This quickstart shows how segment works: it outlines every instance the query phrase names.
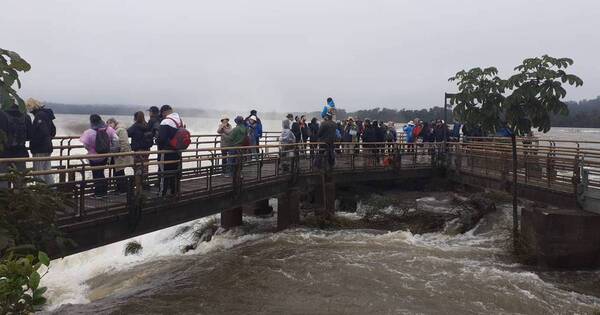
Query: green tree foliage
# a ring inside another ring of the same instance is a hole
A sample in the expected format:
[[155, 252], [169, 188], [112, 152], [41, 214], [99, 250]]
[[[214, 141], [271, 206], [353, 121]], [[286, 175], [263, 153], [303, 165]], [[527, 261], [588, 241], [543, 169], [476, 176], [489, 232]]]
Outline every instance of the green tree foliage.
[[62, 233], [55, 225], [56, 213], [66, 208], [62, 196], [42, 182], [38, 181], [25, 173], [11, 169], [1, 180], [15, 183], [15, 188], [0, 188], [0, 255], [11, 251], [22, 252], [41, 250], [47, 250], [47, 246], [56, 246], [60, 248], [69, 245], [69, 241], [64, 238]]
[[31, 68], [29, 63], [15, 52], [3, 49], [0, 48], [0, 104], [2, 109], [6, 109], [15, 104], [19, 106], [23, 112], [25, 109], [25, 105], [23, 100], [19, 96], [13, 86], [16, 84], [17, 88], [21, 88], [21, 83], [19, 79], [19, 72], [28, 72]]
[[516, 248], [518, 242], [517, 179], [517, 159], [516, 136], [521, 136], [530, 132], [532, 128], [537, 128], [541, 132], [548, 132], [551, 127], [551, 116], [559, 114], [568, 115], [568, 106], [563, 100], [567, 93], [562, 84], [573, 85], [577, 87], [582, 85], [583, 81], [575, 75], [565, 72], [566, 68], [573, 64], [573, 60], [568, 58], [555, 58], [545, 55], [540, 58], [529, 58], [513, 69], [518, 72], [506, 80], [499, 77], [497, 68], [491, 67], [483, 69], [475, 68], [458, 72], [450, 81], [456, 81], [459, 92], [451, 96], [450, 103], [455, 106], [454, 113], [462, 121], [467, 124], [480, 126], [482, 130], [492, 134], [502, 128], [506, 128], [510, 131], [512, 148], [513, 228], [513, 240]]
[[[11, 253], [0, 259], [0, 314], [29, 314], [42, 309], [42, 307], [46, 302], [46, 298], [43, 296], [47, 289], [46, 287], [40, 287], [40, 282], [47, 272], [50, 262], [48, 257], [44, 252], [39, 252], [37, 256], [29, 255], [22, 257], [16, 257]], [[46, 266], [44, 275], [39, 274], [42, 266]]]
[[583, 81], [575, 75], [564, 72], [566, 68], [573, 64], [573, 60], [566, 58], [555, 58], [545, 55], [540, 58], [529, 58], [514, 69], [517, 73], [505, 80], [498, 76], [498, 70], [494, 67], [484, 69], [474, 68], [468, 71], [461, 71], [448, 80], [457, 82], [459, 92], [451, 98], [450, 103], [455, 106], [454, 113], [462, 121], [474, 124], [480, 124], [483, 130], [493, 133], [502, 128], [507, 128], [516, 135], [523, 135], [535, 128], [542, 132], [550, 131], [552, 115], [560, 114], [564, 115], [568, 114], [568, 106], [563, 100], [567, 93], [562, 84], [578, 86], [582, 85]]
[[0, 188], [0, 258], [0, 314], [27, 314], [39, 310], [46, 301], [43, 295], [47, 289], [39, 286], [40, 280], [39, 268], [43, 265], [49, 267], [49, 260], [47, 254], [38, 250], [44, 250], [49, 247], [56, 247], [60, 249], [73, 243], [63, 237], [62, 233], [55, 225], [56, 213], [65, 208], [62, 196], [42, 182], [38, 182], [25, 173], [10, 169], [8, 174], [4, 176], [0, 180], [14, 183], [14, 188]]

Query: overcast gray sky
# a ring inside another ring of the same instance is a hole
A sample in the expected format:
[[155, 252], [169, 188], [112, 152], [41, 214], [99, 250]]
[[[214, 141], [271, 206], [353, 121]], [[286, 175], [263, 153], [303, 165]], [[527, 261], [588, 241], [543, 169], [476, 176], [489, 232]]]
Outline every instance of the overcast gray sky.
[[463, 68], [495, 65], [508, 74], [522, 59], [547, 53], [557, 57], [570, 57], [576, 60], [572, 70], [586, 82], [583, 87], [569, 91], [568, 99], [594, 98], [600, 94], [600, 0], [513, 0], [493, 1], [471, 0], [366, 0], [362, 1], [340, 0], [243, 0], [209, 1], [102, 0], [38, 1], [3, 1], [0, 23], [0, 47], [18, 52], [32, 64], [32, 70], [23, 76], [22, 96], [67, 103], [170, 104], [186, 107], [240, 109], [254, 107], [264, 110], [318, 110], [327, 96], [333, 96], [340, 107], [354, 109], [381, 106], [396, 108], [420, 108], [443, 104], [443, 92], [455, 89], [446, 79]]

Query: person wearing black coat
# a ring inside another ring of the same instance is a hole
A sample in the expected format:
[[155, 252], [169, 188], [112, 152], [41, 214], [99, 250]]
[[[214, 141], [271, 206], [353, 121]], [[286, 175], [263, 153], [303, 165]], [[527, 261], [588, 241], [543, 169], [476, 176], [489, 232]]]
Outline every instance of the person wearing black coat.
[[[29, 149], [34, 157], [50, 157], [54, 149], [53, 146], [52, 140], [56, 135], [56, 128], [53, 122], [55, 116], [52, 110], [44, 107], [39, 101], [29, 98], [26, 103], [26, 107], [34, 117], [32, 124]], [[51, 160], [42, 160], [40, 161], [33, 161], [33, 167], [34, 171], [46, 171], [51, 169]], [[54, 176], [51, 174], [44, 175], [36, 176], [36, 178], [43, 181], [48, 184], [54, 184]]]
[[334, 149], [335, 147], [334, 143], [335, 143], [337, 139], [336, 132], [337, 128], [337, 124], [332, 121], [332, 115], [327, 114], [322, 122], [318, 131], [318, 137], [320, 141], [325, 143], [323, 150], [327, 158], [328, 163], [330, 167], [333, 167], [335, 163], [335, 153]]
[[378, 159], [378, 150], [376, 144], [369, 144], [371, 143], [378, 142], [378, 135], [377, 130], [375, 127], [375, 121], [372, 125], [369, 119], [364, 120], [364, 130], [362, 136], [363, 143], [366, 143], [363, 145], [364, 149], [363, 152], [370, 154], [373, 158], [369, 158], [370, 163], [375, 163]]
[[[31, 139], [32, 124], [30, 116], [21, 112], [16, 104], [12, 106], [12, 107], [5, 111], [8, 123], [7, 126], [7, 141], [4, 145], [3, 151], [0, 153], [0, 157], [5, 158], [13, 158], [30, 157], [25, 142]], [[17, 169], [24, 170], [24, 161], [21, 169], [19, 166], [22, 163], [16, 163]]]
[[[131, 139], [131, 147], [132, 151], [149, 151], [153, 145], [154, 141], [154, 132], [149, 124], [145, 121], [145, 117], [143, 111], [139, 111], [134, 114], [134, 124], [130, 126], [127, 130], [128, 135]], [[141, 153], [134, 156], [134, 162], [143, 164], [141, 169], [144, 181], [143, 188], [149, 188], [149, 184], [147, 182], [148, 167], [149, 157], [149, 153]]]
[[296, 143], [300, 143], [302, 140], [302, 134], [298, 116], [296, 116], [292, 124], [291, 129], [291, 130], [295, 137], [296, 141]]
[[159, 157], [161, 161], [170, 162], [170, 163], [159, 164], [159, 170], [161, 174], [161, 178], [159, 191], [159, 195], [165, 196], [168, 189], [174, 195], [178, 193], [179, 189], [179, 184], [181, 173], [180, 163], [174, 163], [174, 161], [181, 161], [181, 152], [174, 151], [170, 144], [171, 139], [176, 135], [179, 126], [183, 126], [183, 122], [177, 113], [174, 112], [170, 105], [163, 105], [160, 110], [163, 117], [160, 126], [157, 142], [158, 150], [170, 150], [171, 152], [165, 153], [161, 153]]

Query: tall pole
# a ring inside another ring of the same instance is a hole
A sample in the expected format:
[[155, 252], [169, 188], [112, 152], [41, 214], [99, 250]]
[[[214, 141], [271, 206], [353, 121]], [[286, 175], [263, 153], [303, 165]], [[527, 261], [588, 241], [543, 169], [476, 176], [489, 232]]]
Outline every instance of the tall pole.
[[446, 148], [447, 134], [447, 106], [448, 104], [447, 99], [448, 99], [450, 95], [447, 93], [445, 93], [444, 100], [444, 122], [443, 126], [444, 130], [443, 136], [444, 134], [444, 149]]

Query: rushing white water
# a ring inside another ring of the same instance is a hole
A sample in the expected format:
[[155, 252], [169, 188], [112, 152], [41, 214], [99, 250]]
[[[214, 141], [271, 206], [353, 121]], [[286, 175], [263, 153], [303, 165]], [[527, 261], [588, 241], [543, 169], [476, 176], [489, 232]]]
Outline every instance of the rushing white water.
[[[50, 287], [51, 311], [64, 303], [88, 303], [59, 308], [59, 313], [164, 313], [168, 310], [177, 313], [214, 313], [241, 314], [257, 312], [268, 313], [435, 313], [589, 313], [600, 307], [600, 298], [574, 292], [563, 283], [543, 280], [544, 272], [532, 270], [515, 263], [508, 251], [510, 212], [507, 207], [487, 216], [473, 229], [466, 233], [452, 236], [441, 233], [415, 235], [408, 231], [389, 232], [366, 230], [352, 230], [330, 231], [302, 228], [273, 233], [274, 220], [245, 217], [245, 230], [235, 230], [215, 236], [211, 242], [201, 244], [193, 251], [181, 255], [180, 248], [189, 242], [191, 230], [176, 237], [177, 227], [136, 238], [144, 247], [142, 255], [123, 257], [123, 242], [53, 262], [51, 271], [44, 283]], [[442, 208], [444, 200], [424, 198], [426, 204]], [[360, 219], [356, 214], [340, 213], [345, 219]], [[585, 275], [600, 280], [600, 273], [589, 272]], [[569, 283], [570, 272], [557, 277]], [[205, 224], [209, 219], [201, 219], [194, 224]]]
[[[443, 233], [413, 234], [409, 231], [392, 232], [365, 230], [326, 231], [303, 228], [274, 233], [274, 218], [260, 219], [245, 216], [245, 227], [214, 236], [211, 242], [201, 243], [195, 249], [182, 254], [182, 248], [192, 242], [193, 228], [181, 233], [182, 227], [192, 225], [196, 227], [208, 224], [214, 218], [205, 218], [134, 238], [144, 246], [140, 255], [125, 256], [123, 252], [126, 240], [52, 262], [50, 271], [42, 282], [48, 287], [49, 311], [59, 313], [124, 313], [131, 314], [164, 313], [206, 313], [215, 314], [280, 313], [304, 314], [315, 313], [377, 314], [416, 313], [532, 313], [536, 314], [591, 313], [600, 309], [599, 290], [593, 286], [600, 282], [600, 272], [562, 272], [538, 270], [516, 264], [508, 249], [510, 220], [508, 208], [495, 213], [487, 216], [473, 229], [464, 234], [448, 235]], [[428, 196], [420, 199], [417, 208], [439, 211], [447, 210], [449, 201]], [[588, 141], [591, 133], [566, 128], [556, 129], [557, 139], [566, 136]], [[197, 133], [212, 132], [212, 124], [217, 118], [190, 122]], [[336, 214], [350, 220], [361, 219], [360, 212]], [[86, 117], [68, 117], [69, 124]], [[268, 122], [274, 130], [278, 128], [278, 121]], [[384, 212], [394, 212], [393, 207], [387, 207]], [[64, 135], [67, 129], [59, 123]]]

